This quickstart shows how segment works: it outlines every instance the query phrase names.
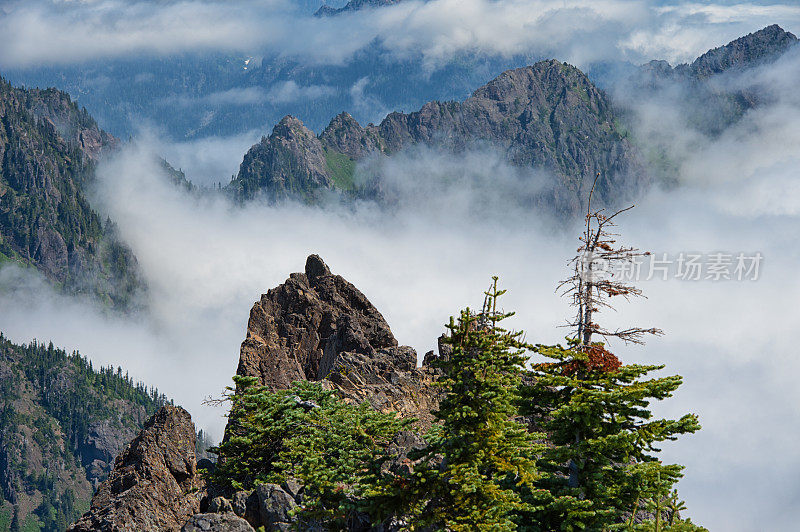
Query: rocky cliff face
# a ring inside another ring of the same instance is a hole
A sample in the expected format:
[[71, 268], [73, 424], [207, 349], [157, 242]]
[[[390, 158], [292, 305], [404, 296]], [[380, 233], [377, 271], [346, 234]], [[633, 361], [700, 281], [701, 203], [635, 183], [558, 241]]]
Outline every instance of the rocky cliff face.
[[195, 430], [189, 414], [180, 407], [164, 406], [147, 422], [141, 432], [116, 459], [113, 470], [106, 481], [102, 483], [92, 499], [91, 509], [68, 530], [75, 532], [84, 531], [150, 530], [177, 531], [200, 509], [200, 492], [201, 482], [197, 474], [195, 452]]
[[391, 155], [413, 145], [424, 145], [455, 152], [488, 145], [501, 151], [510, 163], [517, 166], [544, 169], [556, 174], [563, 199], [562, 210], [578, 210], [580, 200], [599, 172], [603, 178], [599, 191], [600, 199], [611, 202], [622, 192], [638, 189], [646, 179], [635, 150], [618, 129], [614, 112], [607, 98], [577, 68], [552, 60], [538, 63], [532, 66], [505, 72], [462, 102], [430, 102], [413, 114], [391, 113], [378, 125], [361, 126], [346, 112], [337, 116], [317, 139], [295, 119], [287, 116], [270, 136], [248, 152], [237, 177], [229, 186], [243, 199], [262, 193], [271, 199], [290, 196], [306, 198], [320, 189], [342, 189], [347, 179], [337, 173], [337, 162], [344, 158], [351, 163], [373, 154]]
[[702, 55], [689, 65], [681, 65], [675, 68], [679, 74], [688, 75], [699, 79], [703, 79], [713, 75], [733, 70], [749, 68], [773, 61], [789, 49], [797, 44], [798, 40], [794, 34], [787, 32], [777, 25], [772, 25], [737, 39], [724, 46], [713, 49]]
[[71, 290], [94, 293], [114, 305], [125, 306], [140, 283], [136, 273], [136, 262], [132, 253], [115, 237], [113, 225], [104, 222], [90, 206], [84, 192], [86, 184], [92, 179], [98, 158], [116, 144], [116, 140], [101, 130], [86, 112], [79, 109], [64, 93], [51, 89], [45, 91], [16, 89], [0, 78], [0, 262], [13, 261], [34, 266], [52, 280]]
[[426, 368], [417, 368], [417, 354], [411, 347], [399, 346], [384, 318], [360, 291], [340, 276], [334, 275], [320, 257], [312, 254], [307, 260], [304, 273], [293, 273], [286, 282], [264, 294], [251, 310], [246, 339], [242, 344], [237, 374], [257, 377], [261, 383], [275, 389], [288, 388], [291, 383], [298, 380], [322, 381], [347, 400], [356, 402], [369, 401], [377, 410], [417, 417], [424, 426], [431, 423], [430, 411], [436, 406], [436, 394], [432, 386], [436, 373]]
[[245, 198], [254, 196], [259, 190], [272, 201], [291, 197], [312, 201], [316, 190], [333, 188], [333, 182], [327, 164], [325, 150], [319, 139], [296, 118], [287, 116], [276, 125], [271, 135], [250, 149], [245, 156], [240, 168], [239, 177], [232, 185], [237, 196]]
[[[262, 195], [273, 201], [290, 197], [312, 202], [328, 190], [355, 192], [359, 197], [380, 198], [380, 186], [367, 186], [354, 191], [353, 173], [357, 162], [377, 154], [389, 156], [416, 144], [452, 152], [487, 146], [500, 151], [513, 166], [546, 170], [556, 177], [556, 185], [545, 201], [536, 201], [564, 214], [582, 212], [581, 203], [598, 172], [601, 176], [596, 198], [609, 205], [637, 194], [660, 169], [644, 160], [630, 142], [624, 126], [626, 111], [614, 108], [608, 97], [577, 69], [554, 60], [504, 72], [461, 102], [429, 102], [413, 113], [390, 113], [380, 124], [363, 127], [346, 112], [335, 117], [317, 138], [295, 118], [286, 117], [269, 136], [248, 152], [238, 175], [228, 187], [242, 200]], [[705, 133], [715, 135], [737, 121], [746, 111], [759, 103], [760, 95], [747, 90], [727, 89], [715, 79], [774, 61], [798, 42], [795, 36], [773, 25], [705, 53], [692, 63], [674, 67], [663, 61], [650, 62], [614, 86], [638, 103], [648, 97], [673, 99], [683, 108], [688, 124]], [[364, 181], [371, 184], [381, 176], [364, 175]]]
[[668, 62], [661, 60], [653, 60], [640, 67], [633, 80], [638, 89], [652, 89], [669, 82], [703, 82], [716, 75], [744, 70], [773, 62], [799, 42], [794, 34], [787, 32], [777, 25], [771, 25], [760, 30], [739, 38], [723, 46], [710, 50], [691, 63], [678, 65], [673, 68]]

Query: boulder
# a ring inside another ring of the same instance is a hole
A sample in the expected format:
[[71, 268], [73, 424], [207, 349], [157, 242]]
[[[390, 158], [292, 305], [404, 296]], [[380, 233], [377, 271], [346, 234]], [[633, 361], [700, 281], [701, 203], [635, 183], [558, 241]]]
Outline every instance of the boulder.
[[188, 522], [181, 528], [181, 532], [255, 532], [252, 526], [245, 520], [231, 513], [224, 514], [214, 513], [206, 513], [202, 514], [196, 514], [190, 518]]
[[211, 513], [226, 513], [234, 511], [231, 501], [221, 496], [219, 496], [212, 499], [209, 505], [208, 511]]
[[261, 518], [263, 524], [267, 530], [281, 530], [288, 529], [293, 518], [288, 514], [291, 510], [297, 507], [297, 504], [292, 496], [279, 486], [275, 484], [261, 484], [255, 489], [259, 502]]
[[248, 521], [254, 527], [258, 527], [262, 525], [261, 517], [260, 504], [256, 490], [248, 491], [241, 490], [234, 493], [232, 497], [232, 502], [233, 512], [240, 517]]
[[108, 531], [125, 530], [147, 530], [178, 531], [191, 516], [199, 512], [201, 483], [196, 473], [195, 448], [195, 429], [190, 416], [184, 409], [168, 405], [163, 407], [147, 421], [139, 434], [115, 460], [114, 467], [105, 482], [101, 483], [92, 500], [90, 510], [68, 529], [75, 532], [94, 530]]

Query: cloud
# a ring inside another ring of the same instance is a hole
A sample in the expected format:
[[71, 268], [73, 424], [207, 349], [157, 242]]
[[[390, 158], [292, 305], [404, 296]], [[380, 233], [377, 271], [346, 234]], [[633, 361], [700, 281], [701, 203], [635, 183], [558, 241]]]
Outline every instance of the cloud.
[[[519, 173], [489, 149], [455, 156], [422, 149], [364, 163], [359, 172], [378, 170], [395, 200], [389, 213], [365, 203], [352, 210], [286, 204], [276, 207], [254, 204], [239, 208], [218, 197], [190, 197], [164, 183], [150, 154], [161, 143], [144, 139], [101, 167], [94, 203], [118, 222], [121, 233], [137, 254], [150, 289], [150, 311], [137, 317], [110, 316], [88, 303], [54, 294], [30, 273], [0, 269], [0, 285], [17, 289], [0, 295], [0, 328], [15, 341], [27, 341], [34, 337], [85, 352], [97, 363], [123, 364], [135, 376], [155, 385], [189, 408], [200, 426], [222, 431], [222, 412], [200, 404], [204, 396], [218, 393], [234, 373], [250, 307], [259, 295], [302, 268], [306, 255], [319, 252], [334, 270], [358, 286], [387, 318], [399, 340], [415, 347], [420, 355], [433, 348], [448, 316], [464, 306], [479, 304], [490, 274], [499, 274], [508, 294], [505, 307], [518, 311], [513, 326], [525, 329], [531, 342], [557, 342], [566, 331], [558, 328], [571, 311], [553, 291], [576, 244], [577, 227], [557, 226], [518, 196], [535, 196], [549, 187], [547, 175]], [[709, 137], [689, 126], [679, 108], [683, 94], [629, 103], [638, 133], [661, 144], [676, 165], [679, 187], [650, 191], [619, 225], [622, 241], [656, 252], [762, 252], [764, 259], [761, 279], [755, 282], [649, 281], [641, 284], [649, 298], [625, 305], [604, 317], [609, 326], [632, 324], [662, 327], [667, 334], [643, 347], [611, 346], [625, 361], [667, 363], [666, 373], [685, 375], [685, 386], [657, 409], [664, 416], [696, 411], [705, 429], [665, 447], [665, 459], [688, 465], [680, 488], [693, 520], [715, 530], [792, 530], [797, 520], [800, 423], [800, 392], [792, 379], [800, 370], [794, 350], [800, 282], [798, 146], [800, 142], [797, 57], [790, 54], [774, 65], [718, 79], [722, 87], [758, 90], [765, 102], [719, 136]], [[428, 50], [431, 58], [448, 55], [468, 41], [506, 53], [547, 40], [586, 58], [613, 53], [686, 57], [770, 22], [757, 18], [777, 15], [742, 11], [742, 6], [722, 6], [711, 14], [684, 3], [663, 12], [648, 4], [623, 12], [622, 3], [593, 4], [609, 26], [595, 34], [585, 21], [576, 23], [587, 31], [585, 42], [570, 49], [569, 29], [542, 26], [570, 13], [550, 2], [534, 13], [509, 11], [529, 24], [530, 37], [513, 25], [493, 41], [469, 24], [473, 17], [486, 15], [488, 26], [500, 24], [501, 14], [487, 14], [483, 3], [467, 0], [453, 25], [435, 18], [437, 6], [455, 8], [446, 2], [412, 3], [371, 15], [371, 21], [394, 20], [413, 35], [392, 40], [394, 50]], [[171, 157], [193, 177], [192, 158], [209, 167], [230, 168], [251, 138], [239, 138], [175, 145]], [[590, 45], [612, 26], [620, 29], [619, 36], [591, 51]], [[633, 27], [643, 32], [638, 45], [627, 42]], [[424, 39], [439, 26], [440, 40]], [[221, 153], [202, 163], [216, 144]], [[426, 30], [423, 15], [434, 17]]]
[[349, 93], [351, 104], [352, 114], [358, 115], [362, 117], [367, 117], [367, 121], [371, 123], [379, 123], [390, 111], [385, 104], [376, 95], [367, 93], [370, 80], [369, 76], [363, 76], [356, 81], [349, 89]]
[[[577, 227], [558, 226], [518, 197], [538, 194], [551, 185], [545, 175], [523, 173], [504, 164], [502, 156], [487, 150], [454, 156], [423, 148], [364, 163], [359, 172], [378, 171], [395, 200], [388, 212], [365, 203], [350, 211], [330, 205], [322, 210], [291, 204], [274, 207], [252, 204], [240, 209], [219, 197], [188, 197], [165, 183], [150, 155], [158, 141], [130, 146], [102, 167], [94, 203], [118, 222], [121, 233], [137, 254], [150, 289], [149, 312], [135, 318], [110, 316], [84, 302], [57, 296], [41, 285], [5, 280], [20, 289], [0, 297], [0, 328], [17, 342], [38, 338], [81, 350], [98, 363], [124, 364], [133, 375], [155, 385], [189, 408], [199, 425], [220, 434], [224, 412], [200, 404], [205, 396], [218, 393], [234, 373], [250, 307], [259, 295], [302, 268], [306, 255], [319, 252], [333, 269], [357, 285], [384, 314], [401, 342], [414, 346], [420, 355], [433, 347], [447, 317], [466, 305], [476, 305], [490, 275], [498, 274], [509, 291], [505, 307], [518, 311], [513, 326], [525, 329], [531, 342], [557, 342], [566, 331], [559, 328], [571, 311], [553, 290], [574, 250]], [[662, 327], [668, 334], [643, 348], [611, 345], [628, 362], [667, 363], [666, 372], [685, 375], [685, 387], [657, 409], [665, 416], [697, 411], [704, 428], [699, 434], [665, 445], [665, 459], [688, 465], [680, 490], [695, 521], [719, 530], [792, 529], [800, 456], [793, 443], [800, 437], [800, 393], [791, 379], [800, 369], [794, 354], [795, 305], [800, 295], [797, 189], [798, 102], [790, 89], [799, 69], [772, 66], [761, 73], [774, 89], [770, 105], [752, 111], [726, 133], [714, 139], [687, 129], [679, 118], [659, 122], [663, 135], [677, 139], [667, 147], [679, 164], [680, 188], [651, 191], [619, 225], [623, 241], [657, 252], [762, 252], [764, 259], [761, 279], [755, 282], [716, 282], [648, 281], [642, 285], [649, 299], [622, 306], [604, 318], [610, 327], [632, 324]], [[669, 116], [667, 102], [656, 108], [651, 101], [637, 117]], [[186, 154], [208, 150], [208, 145], [186, 145]]]
[[267, 94], [268, 101], [275, 104], [280, 104], [294, 102], [301, 100], [312, 100], [334, 95], [336, 92], [336, 88], [325, 85], [318, 85], [300, 86], [295, 82], [290, 80], [285, 82], [277, 84], [270, 88]]
[[704, 51], [772, 23], [781, 23], [790, 30], [800, 24], [800, 8], [787, 1], [766, 5], [752, 3], [728, 4], [665, 3], [653, 1], [589, 0], [409, 0], [386, 8], [349, 13], [337, 17], [315, 18], [287, 0], [228, 2], [215, 0], [147, 1], [98, 0], [90, 2], [56, 2], [52, 0], [28, 0], [9, 3], [0, 19], [0, 67], [18, 67], [108, 59], [133, 54], [169, 55], [195, 51], [217, 51], [243, 53], [264, 53], [297, 58], [307, 63], [344, 63], [365, 47], [378, 45], [398, 57], [420, 57], [429, 68], [436, 68], [457, 54], [467, 52], [501, 55], [527, 54], [551, 56], [582, 66], [598, 60], [621, 59], [639, 62], [659, 57], [673, 62], [688, 61]]
[[[529, 263], [521, 258], [532, 253], [528, 247], [509, 252], [510, 237], [495, 237], [496, 222], [464, 232], [462, 224], [454, 224], [441, 213], [478, 221], [477, 212], [466, 212], [485, 203], [468, 201], [468, 193], [449, 204], [437, 204], [434, 212], [405, 200], [393, 216], [365, 204], [355, 212], [312, 208], [291, 204], [275, 207], [254, 204], [240, 209], [218, 196], [191, 197], [167, 184], [151, 154], [158, 143], [131, 145], [101, 168], [99, 186], [94, 203], [118, 223], [122, 236], [134, 249], [149, 287], [149, 313], [136, 318], [107, 316], [87, 303], [58, 296], [39, 284], [0, 298], [3, 308], [0, 328], [13, 339], [51, 338], [59, 345], [79, 349], [98, 362], [124, 363], [133, 375], [159, 387], [191, 410], [200, 426], [211, 426], [219, 436], [224, 421], [219, 414], [200, 405], [204, 396], [219, 393], [236, 370], [239, 343], [244, 339], [248, 310], [261, 293], [283, 281], [291, 271], [301, 271], [307, 254], [320, 253], [334, 270], [355, 283], [381, 309], [402, 341], [413, 344], [421, 354], [433, 347], [447, 317], [465, 303], [474, 303], [492, 273], [500, 273], [522, 287], [524, 278], [540, 269], [552, 269], [545, 277], [550, 278], [561, 265], [562, 250], [544, 254], [552, 259]], [[558, 244], [547, 237], [536, 236], [535, 255]], [[478, 158], [473, 156], [448, 172], [460, 177]], [[508, 168], [498, 163], [483, 163], [496, 172], [499, 184]], [[455, 164], [454, 159], [429, 155], [429, 163]], [[425, 313], [419, 314], [410, 303], [428, 299]], [[536, 227], [537, 214], [514, 209]], [[517, 257], [513, 264], [502, 265], [496, 257]], [[415, 171], [423, 172], [427, 165], [417, 158]], [[554, 299], [550, 285], [539, 297]], [[441, 177], [446, 171], [439, 167], [428, 178]], [[402, 171], [393, 162], [390, 173]], [[513, 175], [506, 184], [514, 186]], [[553, 325], [554, 317], [543, 320]]]
[[[166, 159], [173, 167], [181, 169], [194, 184], [200, 186], [215, 186], [221, 183], [223, 186], [229, 182], [232, 176], [237, 174], [244, 154], [250, 147], [258, 142], [263, 133], [259, 131], [251, 131], [242, 134], [226, 137], [212, 136], [194, 140], [180, 141], [160, 140], [158, 154]], [[142, 131], [138, 136], [153, 141], [153, 133]]]
[[309, 85], [305, 86], [299, 85], [293, 80], [277, 83], [268, 88], [256, 87], [233, 88], [227, 90], [214, 92], [200, 97], [184, 96], [172, 96], [161, 99], [160, 103], [166, 105], [178, 105], [183, 107], [200, 106], [254, 106], [266, 103], [276, 105], [313, 100], [331, 96], [336, 94], [336, 88], [326, 85]]

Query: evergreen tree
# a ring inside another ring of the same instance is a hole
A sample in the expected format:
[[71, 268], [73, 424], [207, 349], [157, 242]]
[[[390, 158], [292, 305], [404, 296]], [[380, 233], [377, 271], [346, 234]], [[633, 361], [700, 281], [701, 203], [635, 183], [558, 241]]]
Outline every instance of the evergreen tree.
[[431, 526], [449, 530], [517, 530], [519, 513], [528, 507], [519, 494], [523, 487], [532, 485], [536, 477], [533, 456], [536, 450], [535, 437], [517, 417], [518, 389], [526, 360], [527, 345], [521, 340], [521, 333], [507, 330], [500, 326], [501, 321], [513, 315], [498, 310], [498, 298], [506, 292], [497, 288], [497, 277], [494, 277], [481, 312], [475, 313], [468, 308], [461, 312], [458, 320], [450, 319], [447, 342], [453, 347], [450, 359], [440, 364], [445, 373], [438, 383], [444, 391], [440, 406], [435, 415], [440, 424], [430, 436], [431, 442], [414, 474], [409, 492], [414, 502], [411, 519], [413, 525], [419, 527]]
[[641, 291], [614, 277], [614, 264], [628, 262], [643, 254], [633, 248], [616, 246], [613, 234], [608, 232], [614, 218], [626, 209], [607, 216], [601, 211], [591, 212], [591, 194], [589, 208], [573, 275], [563, 283], [578, 310], [574, 333], [565, 346], [536, 345], [536, 352], [548, 361], [532, 364], [532, 382], [524, 387], [525, 411], [536, 426], [548, 434], [548, 445], [537, 462], [541, 475], [535, 485], [549, 491], [555, 499], [530, 515], [538, 530], [603, 530], [628, 527], [623, 517], [638, 512], [646, 497], [664, 498], [682, 474], [682, 465], [663, 465], [657, 458], [658, 443], [701, 429], [695, 414], [688, 414], [677, 420], [654, 419], [649, 407], [650, 401], [669, 398], [682, 383], [681, 377], [644, 378], [648, 373], [663, 369], [663, 365], [625, 365], [600, 342], [594, 340], [595, 335], [641, 344], [643, 334], [661, 334], [659, 329], [635, 327], [612, 332], [598, 324], [596, 315], [602, 307], [610, 307], [609, 299], [618, 296], [628, 297], [641, 295]]
[[231, 421], [225, 439], [214, 451], [220, 458], [210, 480], [220, 487], [234, 489], [250, 489], [260, 483], [281, 483], [292, 477], [304, 485], [304, 499], [298, 517], [302, 523], [313, 521], [335, 530], [347, 529], [349, 521], [370, 504], [369, 498], [378, 482], [381, 465], [391, 458], [387, 450], [391, 440], [414, 420], [400, 420], [395, 415], [377, 412], [366, 402], [359, 405], [349, 405], [315, 382], [295, 382], [289, 390], [273, 391], [266, 387], [257, 385], [254, 377], [235, 376], [236, 390], [230, 389], [227, 397], [232, 403], [230, 415]]

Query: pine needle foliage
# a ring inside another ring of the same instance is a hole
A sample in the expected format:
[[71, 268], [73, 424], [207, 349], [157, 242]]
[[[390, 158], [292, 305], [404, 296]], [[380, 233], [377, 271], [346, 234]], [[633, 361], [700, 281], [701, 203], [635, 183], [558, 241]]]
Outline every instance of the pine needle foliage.
[[548, 435], [549, 444], [537, 462], [542, 475], [537, 484], [555, 496], [568, 496], [591, 502], [591, 508], [578, 508], [564, 516], [563, 508], [547, 508], [536, 519], [558, 525], [563, 530], [589, 529], [594, 530], [611, 529], [622, 522], [623, 513], [632, 511], [658, 477], [662, 485], [671, 487], [682, 475], [682, 465], [662, 465], [657, 458], [659, 442], [674, 440], [681, 434], [692, 433], [701, 428], [695, 414], [686, 414], [678, 420], [654, 419], [648, 407], [651, 401], [669, 398], [682, 382], [680, 375], [643, 379], [646, 374], [663, 369], [663, 365], [621, 365], [613, 370], [590, 365], [585, 351], [576, 348], [573, 341], [567, 346], [537, 346], [537, 352], [554, 362], [534, 364], [532, 370], [534, 382], [523, 390], [528, 408], [524, 410]]
[[346, 404], [332, 392], [324, 390], [318, 382], [295, 382], [289, 390], [274, 391], [258, 384], [254, 377], [235, 376], [236, 389], [228, 387], [227, 397], [232, 403], [230, 414], [231, 421], [225, 439], [214, 451], [219, 457], [218, 465], [209, 477], [215, 485], [235, 490], [250, 489], [261, 483], [282, 483], [291, 477], [304, 486], [304, 496], [298, 517], [303, 522], [313, 522], [338, 530], [347, 528], [348, 520], [369, 504], [364, 494], [368, 487], [377, 484], [381, 465], [390, 458], [387, 447], [396, 434], [407, 427], [412, 420], [401, 420], [394, 415], [377, 412], [366, 402], [359, 405]]
[[440, 364], [445, 374], [439, 381], [443, 394], [436, 417], [440, 424], [429, 437], [431, 441], [414, 473], [411, 490], [417, 498], [410, 522], [415, 528], [430, 527], [455, 531], [478, 530], [509, 531], [517, 529], [519, 512], [527, 507], [520, 494], [524, 486], [531, 486], [537, 476], [533, 457], [537, 449], [535, 437], [518, 418], [518, 390], [528, 347], [521, 339], [522, 333], [509, 331], [501, 327], [499, 323], [514, 314], [498, 310], [498, 300], [506, 291], [497, 289], [497, 277], [494, 277], [481, 312], [475, 313], [468, 308], [461, 312], [458, 320], [450, 318], [448, 342], [453, 349], [449, 360]]

